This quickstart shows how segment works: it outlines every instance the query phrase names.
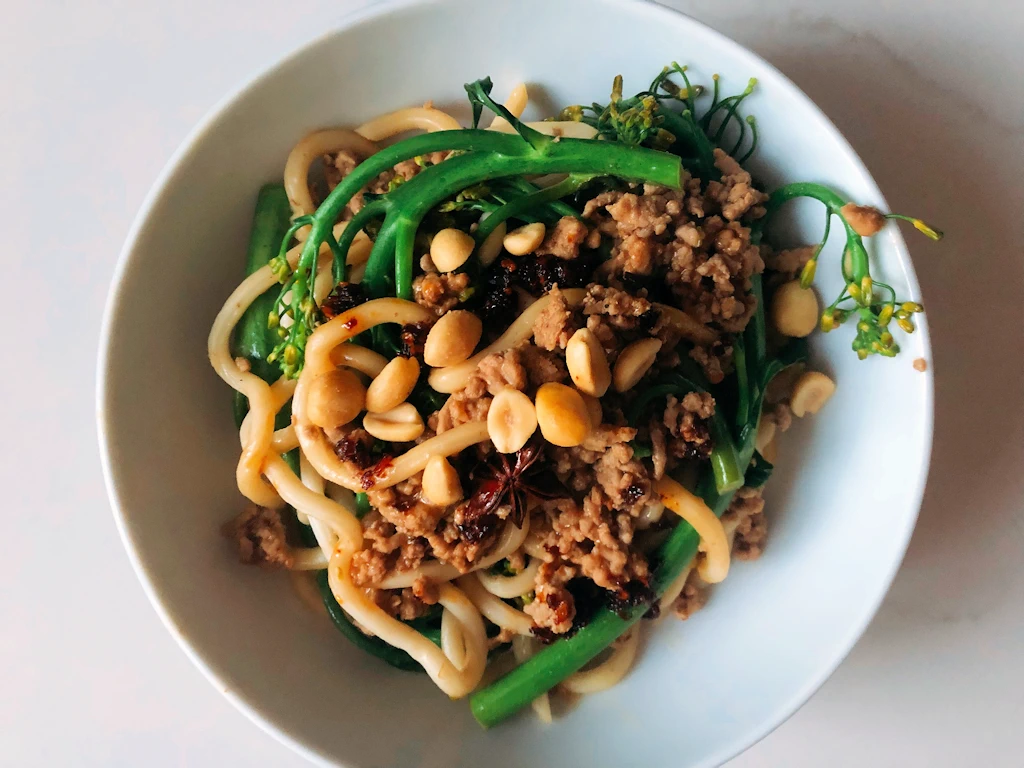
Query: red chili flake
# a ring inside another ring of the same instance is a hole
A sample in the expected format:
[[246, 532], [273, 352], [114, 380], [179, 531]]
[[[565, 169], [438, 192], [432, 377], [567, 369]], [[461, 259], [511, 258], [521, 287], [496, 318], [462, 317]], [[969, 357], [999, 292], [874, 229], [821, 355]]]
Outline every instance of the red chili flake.
[[549, 645], [555, 641], [557, 637], [553, 631], [548, 628], [535, 625], [531, 627], [531, 632], [543, 645]]
[[428, 322], [403, 325], [400, 336], [401, 349], [399, 354], [404, 357], [421, 357], [423, 353], [426, 337], [428, 334], [431, 326]]
[[636, 606], [656, 604], [656, 596], [647, 584], [640, 581], [630, 581], [618, 590], [618, 594], [610, 593], [608, 599], [608, 605], [609, 609], [624, 617]]
[[359, 284], [340, 282], [321, 303], [320, 310], [324, 317], [329, 320], [360, 304], [364, 303], [366, 299]]
[[353, 317], [343, 321], [342, 326], [346, 329], [351, 330], [355, 328], [358, 324], [357, 318]]
[[632, 505], [634, 504], [644, 495], [645, 491], [642, 485], [633, 482], [626, 490], [623, 495], [624, 500], [627, 504]]
[[335, 446], [335, 454], [344, 461], [349, 461], [354, 463], [362, 470], [374, 463], [371, 453], [372, 438], [360, 429], [358, 432], [344, 436]]
[[382, 479], [393, 464], [393, 458], [390, 456], [384, 456], [374, 465], [362, 473], [360, 477], [360, 484], [363, 490], [369, 490], [376, 484], [377, 480]]

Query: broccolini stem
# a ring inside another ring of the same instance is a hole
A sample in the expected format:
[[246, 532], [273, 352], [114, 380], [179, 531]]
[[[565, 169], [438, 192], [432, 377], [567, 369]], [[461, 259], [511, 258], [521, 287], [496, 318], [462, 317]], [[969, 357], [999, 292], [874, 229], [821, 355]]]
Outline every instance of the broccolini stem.
[[[380, 218], [386, 215], [388, 208], [386, 199], [382, 198], [365, 204], [349, 221], [337, 242], [339, 251], [344, 255], [342, 262], [347, 264], [347, 255], [356, 237], [373, 219]], [[335, 267], [335, 282], [341, 282], [346, 278], [343, 270], [339, 278], [336, 260]]]
[[[482, 243], [500, 223], [524, 213], [544, 204], [556, 201], [575, 192], [594, 176], [590, 175], [579, 175], [575, 174], [569, 176], [561, 182], [545, 189], [537, 190], [506, 203], [490, 214], [480, 223], [475, 236], [477, 242]], [[576, 212], [572, 211], [572, 215], [576, 216]]]
[[[754, 236], [760, 237], [766, 223], [781, 206], [794, 199], [804, 197], [816, 199], [826, 205], [828, 219], [836, 215], [843, 224], [846, 240], [841, 268], [846, 286], [838, 299], [826, 308], [821, 318], [821, 327], [824, 332], [831, 331], [852, 316], [857, 316], [857, 331], [851, 346], [862, 360], [873, 354], [894, 357], [900, 350], [887, 326], [894, 317], [902, 330], [911, 334], [915, 328], [910, 315], [924, 310], [917, 302], [898, 302], [890, 287], [891, 301], [882, 301], [875, 293], [868, 255], [863, 239], [849, 218], [855, 214], [867, 218], [867, 222], [857, 222], [866, 236], [876, 233], [885, 219], [894, 218], [910, 221], [917, 229], [937, 241], [943, 234], [917, 219], [897, 214], [883, 214], [873, 209], [856, 206], [829, 188], [812, 182], [794, 182], [773, 191], [766, 204], [766, 215], [756, 223]], [[818, 257], [828, 235], [827, 225], [825, 237], [803, 269], [800, 281], [808, 288], [814, 279]], [[853, 306], [842, 306], [848, 302], [853, 302]]]
[[[505, 181], [509, 186], [516, 189], [523, 195], [530, 194], [537, 192], [540, 188], [525, 179], [521, 177], [514, 177]], [[561, 200], [553, 200], [547, 205], [553, 213], [561, 217], [568, 216], [578, 217], [579, 215], [577, 211], [569, 205]]]

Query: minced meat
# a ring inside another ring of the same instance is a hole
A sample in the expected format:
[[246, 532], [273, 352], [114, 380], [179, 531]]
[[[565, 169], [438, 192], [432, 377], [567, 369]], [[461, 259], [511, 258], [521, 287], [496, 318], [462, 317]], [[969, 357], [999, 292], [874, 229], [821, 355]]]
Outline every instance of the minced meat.
[[584, 217], [596, 224], [596, 229], [612, 238], [611, 259], [603, 269], [610, 277], [634, 275], [651, 276], [669, 287], [678, 304], [699, 321], [733, 333], [743, 330], [756, 305], [750, 293], [750, 278], [764, 269], [758, 247], [750, 242], [750, 230], [740, 222], [741, 218], [763, 216], [765, 195], [754, 188], [749, 175], [730, 157], [716, 149], [716, 164], [723, 173], [721, 180], [708, 183], [703, 190], [699, 180], [690, 178], [681, 191], [648, 184], [628, 191], [612, 190], [599, 194], [584, 206]]
[[714, 414], [715, 402], [711, 394], [692, 392], [685, 395], [681, 401], [672, 395], [668, 396], [662, 422], [671, 437], [667, 442], [668, 453], [677, 458], [707, 458], [713, 448], [707, 421]]
[[439, 317], [455, 307], [460, 303], [461, 297], [469, 285], [470, 279], [468, 273], [444, 273], [428, 272], [416, 277], [413, 282], [413, 293], [415, 302], [429, 309]]
[[273, 568], [278, 567], [291, 568], [294, 560], [291, 550], [288, 545], [285, 527], [277, 510], [251, 505], [223, 527], [224, 535], [236, 541], [241, 562]]
[[[384, 171], [365, 188], [352, 197], [346, 208], [350, 215], [360, 211], [364, 204], [364, 191], [379, 195], [387, 192], [418, 174], [423, 168], [440, 163], [447, 157], [448, 151], [432, 153], [420, 158], [404, 160], [391, 169]], [[360, 162], [357, 156], [349, 150], [342, 150], [334, 154], [328, 154], [323, 157], [325, 180], [329, 190], [333, 190], [343, 179], [351, 173]]]
[[588, 240], [588, 227], [578, 219], [571, 216], [565, 216], [560, 219], [552, 230], [548, 232], [546, 237], [536, 252], [539, 255], [552, 255], [560, 259], [569, 260], [577, 258], [581, 247]]
[[557, 349], [564, 350], [571, 336], [577, 329], [573, 311], [569, 306], [559, 288], [555, 285], [548, 294], [548, 304], [539, 314], [534, 324], [534, 340], [536, 345], [544, 350], [553, 351]]
[[740, 560], [755, 560], [761, 555], [767, 534], [767, 523], [764, 513], [764, 501], [762, 497], [762, 489], [743, 487], [736, 494], [722, 518], [724, 525], [736, 525], [733, 547], [733, 556]]

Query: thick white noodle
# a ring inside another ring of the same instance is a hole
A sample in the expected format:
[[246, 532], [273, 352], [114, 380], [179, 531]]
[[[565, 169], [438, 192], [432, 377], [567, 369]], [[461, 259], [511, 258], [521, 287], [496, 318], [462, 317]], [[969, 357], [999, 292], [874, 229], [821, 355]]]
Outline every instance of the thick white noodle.
[[346, 150], [352, 152], [362, 160], [378, 151], [375, 144], [357, 132], [345, 129], [329, 129], [312, 132], [294, 146], [287, 159], [284, 172], [284, 184], [294, 216], [311, 215], [317, 208], [310, 192], [308, 179], [310, 166], [318, 158], [326, 154]]
[[321, 570], [327, 567], [329, 556], [319, 547], [311, 547], [309, 548], [296, 548], [291, 551], [293, 562], [290, 568], [295, 571], [302, 571]]
[[[242, 281], [231, 294], [215, 318], [208, 339], [208, 355], [212, 366], [219, 376], [234, 389], [247, 397], [250, 409], [242, 435], [243, 445], [236, 472], [236, 479], [240, 492], [255, 504], [271, 508], [279, 508], [282, 504], [280, 496], [261, 477], [262, 459], [271, 451], [274, 438], [274, 418], [282, 404], [269, 385], [232, 357], [230, 350], [230, 338], [233, 330], [250, 304], [278, 282], [269, 266], [264, 266]], [[287, 261], [293, 269], [300, 258], [302, 245], [287, 251]], [[320, 251], [320, 260], [330, 260], [330, 250], [324, 245]], [[345, 224], [335, 226], [335, 234], [342, 232]]]
[[502, 628], [520, 635], [532, 635], [533, 621], [526, 613], [509, 605], [486, 590], [479, 581], [480, 571], [462, 577], [457, 580], [457, 584], [483, 615], [493, 623]]
[[705, 553], [705, 557], [698, 561], [697, 569], [702, 579], [710, 584], [721, 582], [728, 574], [730, 563], [730, 546], [722, 522], [710, 509], [705, 502], [674, 480], [666, 475], [655, 482], [654, 489], [667, 509], [678, 515], [691, 525], [700, 537], [700, 551]]
[[462, 126], [451, 115], [439, 109], [424, 106], [403, 109], [377, 117], [359, 126], [355, 132], [366, 139], [376, 142], [410, 131], [419, 130], [430, 132], [445, 130], [459, 130]]
[[487, 640], [483, 621], [479, 612], [461, 590], [448, 583], [439, 585], [439, 602], [450, 615], [449, 622], [454, 620], [459, 623], [466, 654], [461, 670], [431, 641], [411, 627], [390, 616], [368, 597], [363, 589], [352, 583], [350, 573], [352, 552], [339, 549], [331, 559], [328, 573], [332, 591], [341, 606], [362, 627], [391, 645], [403, 649], [418, 662], [437, 685], [452, 698], [459, 698], [471, 692], [481, 680], [487, 659]]
[[659, 618], [664, 618], [670, 611], [672, 606], [683, 590], [688, 578], [694, 567], [697, 559], [693, 557], [676, 578], [668, 586], [659, 601]]
[[469, 661], [469, 652], [466, 644], [466, 640], [462, 625], [449, 610], [444, 609], [442, 613], [441, 628], [441, 649], [453, 666], [461, 672], [465, 669]]
[[478, 577], [481, 584], [490, 594], [503, 599], [510, 599], [522, 596], [534, 589], [535, 578], [542, 561], [534, 557], [521, 572], [509, 577], [495, 575], [485, 571], [479, 571]]
[[590, 694], [605, 690], [617, 684], [627, 673], [635, 658], [639, 642], [640, 628], [633, 626], [624, 637], [620, 639], [610, 655], [604, 662], [593, 668], [575, 673], [561, 683], [562, 688], [575, 694]]
[[[315, 517], [311, 517], [302, 509], [296, 507], [296, 513], [300, 519], [304, 517], [311, 528], [322, 552], [326, 558], [330, 557], [337, 543], [337, 536], [327, 523]], [[300, 450], [299, 455], [300, 477], [302, 483], [312, 492], [319, 495], [324, 495], [326, 488], [324, 480], [313, 468]], [[332, 499], [351, 513], [353, 508]]]

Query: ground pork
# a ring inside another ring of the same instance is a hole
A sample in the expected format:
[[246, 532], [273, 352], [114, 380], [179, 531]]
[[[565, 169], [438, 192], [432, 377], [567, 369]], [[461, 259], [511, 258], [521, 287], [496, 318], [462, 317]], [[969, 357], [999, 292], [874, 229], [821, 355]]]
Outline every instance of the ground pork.
[[532, 344], [527, 343], [519, 346], [518, 349], [522, 363], [526, 370], [531, 386], [538, 387], [544, 383], [555, 382], [560, 383], [568, 380], [568, 371], [563, 357], [556, 353], [544, 350]]
[[545, 239], [536, 251], [537, 255], [552, 255], [560, 259], [569, 260], [576, 258], [579, 254], [580, 248], [588, 239], [588, 227], [578, 219], [572, 216], [565, 216], [558, 221], [554, 228], [549, 231]]
[[420, 565], [429, 552], [426, 540], [398, 530], [393, 523], [374, 512], [362, 519], [364, 542], [364, 547], [353, 555], [351, 567], [351, 578], [356, 585], [368, 585], [381, 582], [390, 573], [412, 570]]
[[422, 471], [392, 487], [366, 491], [371, 506], [386, 520], [396, 526], [396, 529], [411, 536], [425, 537], [434, 532], [445, 511], [445, 507], [439, 507], [428, 504], [422, 498], [421, 493]]
[[272, 568], [279, 567], [290, 568], [293, 564], [293, 555], [287, 543], [286, 531], [278, 510], [251, 505], [223, 527], [223, 534], [237, 543], [240, 561], [247, 564], [256, 564]]
[[556, 634], [563, 634], [571, 628], [575, 614], [575, 605], [573, 597], [564, 585], [578, 573], [575, 568], [566, 564], [556, 555], [548, 552], [549, 560], [542, 563], [535, 578], [534, 598], [524, 606], [524, 612], [532, 618], [536, 626]]
[[755, 218], [764, 215], [763, 203], [768, 199], [766, 194], [754, 188], [750, 174], [743, 169], [737, 161], [722, 150], [715, 148], [714, 153], [716, 166], [722, 173], [721, 181], [709, 181], [704, 198], [717, 204], [722, 215], [727, 221], [735, 221], [749, 213]]
[[723, 522], [727, 527], [735, 525], [735, 536], [733, 546], [733, 556], [740, 560], [755, 560], [761, 555], [767, 534], [767, 523], [764, 513], [764, 501], [762, 497], [762, 489], [743, 487], [736, 494], [722, 518]]
[[771, 421], [779, 432], [784, 432], [788, 430], [792, 424], [793, 415], [788, 403], [782, 402], [772, 405], [766, 405], [762, 417], [763, 420]]
[[460, 303], [460, 297], [469, 286], [470, 276], [466, 273], [449, 273], [441, 274], [434, 272], [428, 272], [416, 277], [413, 282], [414, 301], [419, 304], [429, 309], [436, 315], [440, 317]]
[[[447, 157], [448, 152], [436, 152], [425, 156], [400, 162], [392, 169], [384, 171], [365, 188], [352, 197], [347, 206], [348, 215], [358, 212], [364, 206], [364, 192], [375, 194], [383, 194], [418, 174], [423, 168], [440, 163]], [[360, 162], [357, 156], [349, 150], [342, 150], [334, 154], [325, 155], [323, 159], [325, 180], [329, 190], [333, 190]]]
[[430, 605], [416, 595], [412, 588], [388, 590], [370, 588], [366, 590], [369, 597], [381, 608], [392, 617], [407, 621], [422, 617], [430, 610]]
[[[508, 508], [504, 507], [482, 524], [477, 525], [471, 537], [467, 536], [466, 502], [459, 505], [453, 511], [428, 504], [421, 497], [422, 472], [390, 488], [368, 491], [369, 502], [375, 511], [363, 520], [364, 547], [353, 556], [351, 571], [354, 583], [365, 586], [380, 583], [388, 574], [416, 569], [428, 556], [454, 565], [462, 572], [468, 571], [477, 560], [490, 549], [497, 537], [502, 519], [508, 516]], [[425, 582], [417, 587], [416, 599], [426, 603], [434, 596]]]
[[631, 341], [651, 335], [658, 322], [658, 313], [646, 298], [635, 296], [623, 290], [595, 283], [588, 286], [582, 306], [587, 328], [592, 332], [601, 344], [610, 362], [614, 362], [622, 348]]
[[578, 327], [572, 311], [558, 287], [554, 286], [550, 291], [548, 304], [539, 314], [534, 324], [534, 341], [537, 347], [550, 351], [558, 349], [565, 349], [569, 339]]
[[633, 520], [629, 515], [616, 511], [611, 500], [600, 487], [593, 487], [580, 504], [570, 499], [560, 499], [543, 505], [548, 518], [549, 531], [542, 543], [560, 558], [576, 567], [581, 575], [594, 581], [597, 585], [610, 590], [621, 590], [627, 582], [635, 580], [646, 582], [648, 575], [648, 564], [643, 554], [629, 550], [634, 531]]
[[507, 506], [499, 507], [497, 514], [488, 515], [483, 519], [470, 519], [467, 514], [468, 502], [463, 502], [457, 506], [452, 516], [446, 518], [438, 531], [427, 536], [427, 540], [434, 556], [442, 562], [452, 564], [461, 572], [466, 572], [472, 569], [473, 565], [493, 547], [500, 531], [502, 517], [507, 518], [509, 511]]
[[516, 349], [487, 356], [480, 363], [463, 388], [450, 396], [441, 409], [428, 419], [428, 426], [439, 434], [465, 423], [485, 420], [492, 400], [491, 396], [507, 388], [522, 390], [526, 388], [528, 381], [527, 374], [521, 360], [521, 353]]
[[706, 604], [707, 592], [706, 586], [699, 577], [695, 568], [690, 573], [682, 591], [672, 606], [674, 612], [677, 617], [684, 620], [690, 617]]
[[708, 426], [708, 419], [714, 414], [715, 404], [714, 398], [708, 393], [690, 392], [681, 401], [670, 395], [667, 399], [662, 422], [668, 433], [667, 448], [670, 455], [679, 459], [708, 458], [713, 447]]
[[548, 449], [555, 473], [566, 486], [577, 493], [584, 493], [596, 483], [602, 483], [606, 493], [630, 511], [647, 498], [650, 484], [647, 471], [639, 461], [633, 459], [633, 450], [628, 443], [636, 437], [636, 430], [628, 427], [617, 427], [610, 424], [602, 424], [592, 429], [581, 445], [568, 448], [552, 447]]
[[720, 340], [708, 345], [695, 345], [688, 351], [688, 356], [700, 365], [710, 383], [717, 384], [723, 381], [732, 364], [733, 349], [731, 345], [724, 345]]
[[419, 618], [429, 612], [430, 608], [438, 602], [439, 596], [438, 585], [422, 577], [418, 577], [410, 588], [387, 590], [370, 588], [366, 590], [370, 598], [380, 607], [391, 616], [407, 621]]
[[550, 381], [564, 381], [568, 376], [563, 359], [526, 342], [510, 350], [483, 358], [462, 389], [452, 394], [439, 411], [428, 418], [428, 427], [439, 434], [467, 422], [485, 420], [493, 396], [504, 389], [511, 388], [524, 391]]
[[716, 150], [716, 164], [723, 173], [721, 180], [710, 182], [703, 190], [699, 180], [690, 178], [682, 191], [652, 185], [603, 192], [585, 204], [583, 215], [612, 239], [611, 258], [602, 269], [611, 275], [647, 275], [669, 286], [677, 304], [700, 321], [734, 333], [743, 330], [756, 305], [750, 293], [750, 277], [764, 269], [758, 247], [750, 242], [750, 230], [739, 222], [742, 217], [763, 215], [764, 194], [753, 188], [749, 174], [720, 150]]

